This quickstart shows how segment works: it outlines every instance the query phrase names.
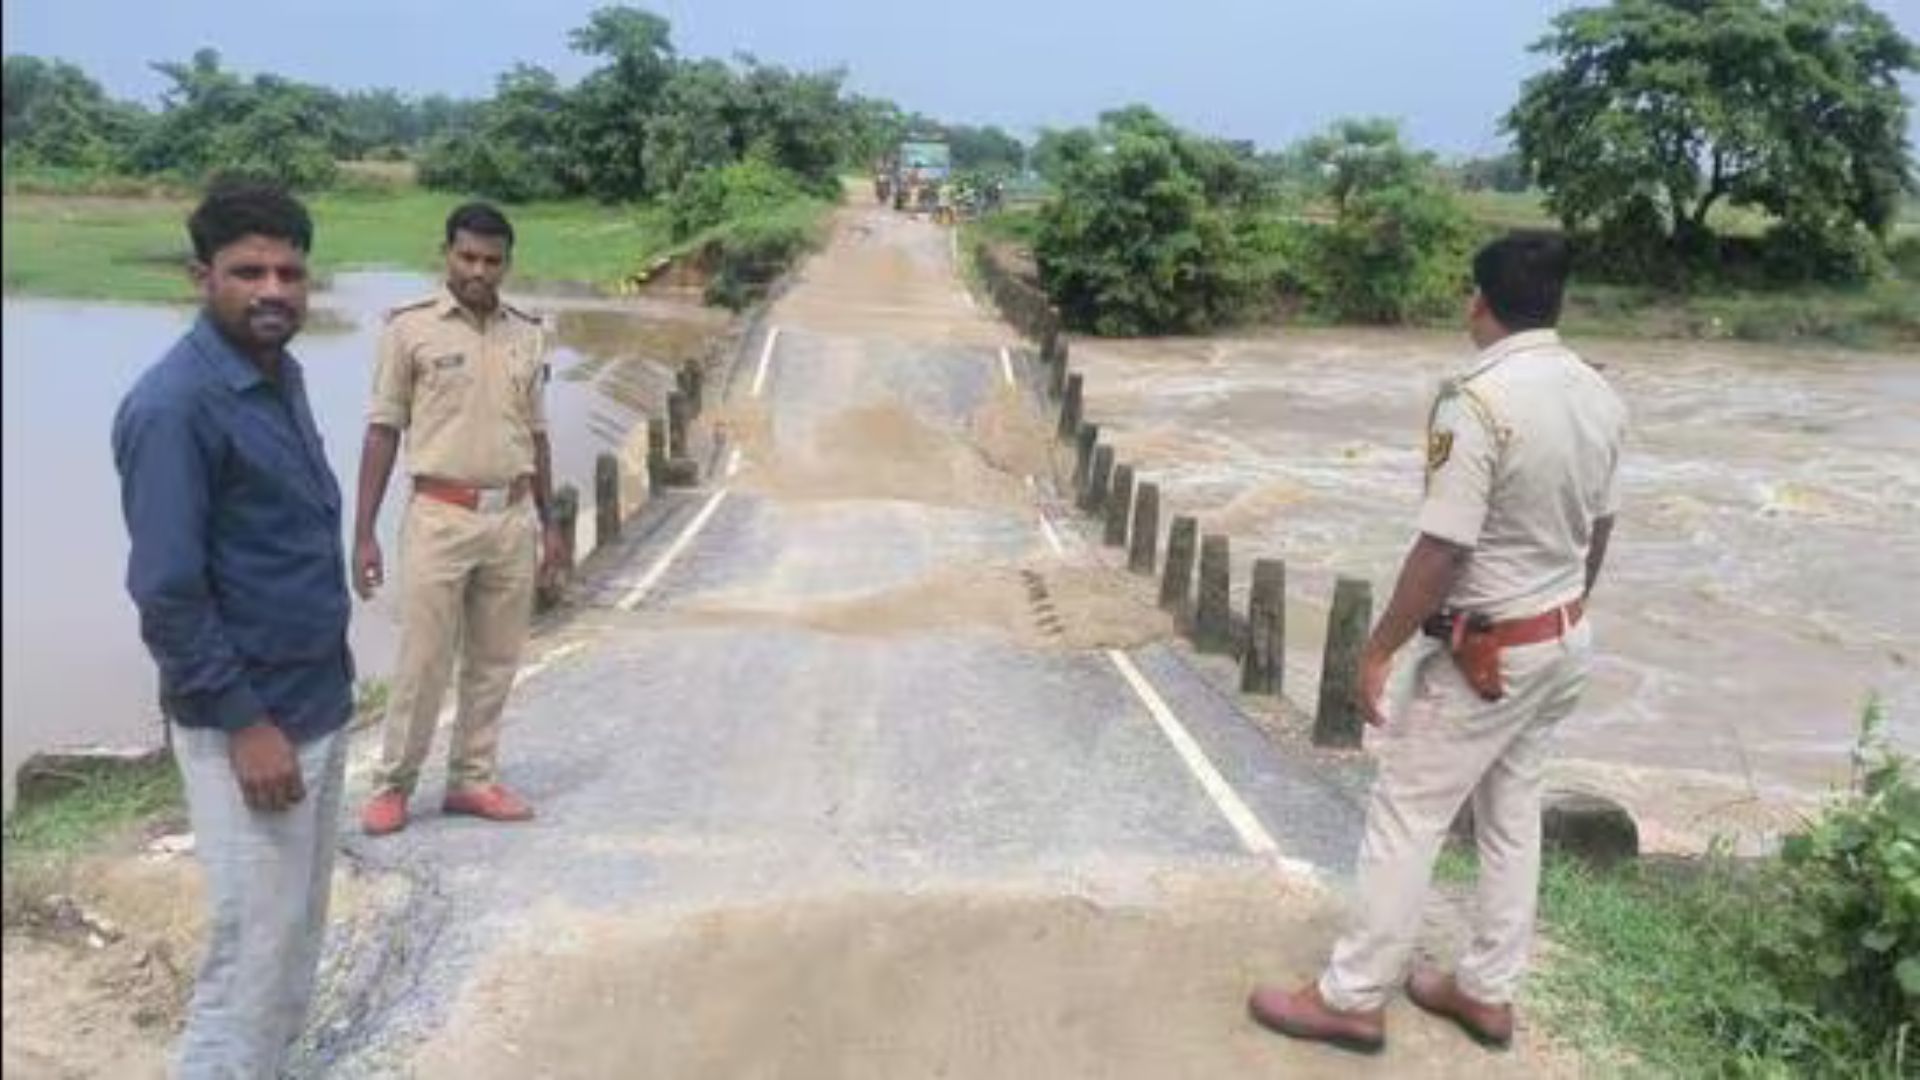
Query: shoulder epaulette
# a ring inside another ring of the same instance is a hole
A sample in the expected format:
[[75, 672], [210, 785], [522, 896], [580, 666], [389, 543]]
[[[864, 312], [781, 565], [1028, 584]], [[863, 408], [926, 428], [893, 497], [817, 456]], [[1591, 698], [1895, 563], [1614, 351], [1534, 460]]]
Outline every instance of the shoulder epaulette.
[[437, 302], [437, 296], [428, 296], [389, 309], [385, 315], [389, 321], [407, 312], [423, 309], [431, 306]]

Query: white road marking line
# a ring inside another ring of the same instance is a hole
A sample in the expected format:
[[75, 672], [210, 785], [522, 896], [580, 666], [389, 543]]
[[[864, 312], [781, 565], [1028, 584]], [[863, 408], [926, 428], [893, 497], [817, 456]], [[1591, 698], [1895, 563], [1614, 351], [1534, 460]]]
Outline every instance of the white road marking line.
[[761, 354], [751, 392], [752, 396], [757, 397], [762, 395], [774, 350], [781, 331], [776, 327], [770, 330]]
[[725, 475], [731, 479], [737, 475], [741, 467], [742, 461], [742, 454], [739, 446], [731, 449]]
[[1175, 750], [1237, 834], [1246, 849], [1254, 855], [1271, 857], [1285, 869], [1310, 876], [1318, 876], [1312, 865], [1280, 856], [1278, 844], [1206, 756], [1204, 752], [1161, 697], [1123, 651], [1107, 650], [1108, 657], [1152, 716]]
[[1044, 512], [1039, 517], [1041, 530], [1044, 537], [1057, 555], [1064, 555], [1066, 550], [1064, 545], [1058, 533]]
[[[509, 693], [517, 690], [526, 682], [538, 676], [559, 660], [585, 649], [588, 643], [583, 641], [572, 641], [556, 647], [517, 671], [510, 687]], [[447, 692], [451, 698], [442, 708], [435, 719], [435, 734], [449, 732], [457, 712], [457, 689], [449, 685]], [[348, 769], [349, 777], [356, 781], [368, 774], [377, 766], [378, 748], [358, 756]], [[382, 716], [380, 720], [370, 723], [367, 727], [379, 727], [384, 725], [386, 717]]]
[[628, 592], [618, 603], [619, 609], [631, 611], [657, 583], [674, 561], [686, 548], [705, 526], [731, 489], [722, 488], [716, 491], [688, 526], [654, 565]]
[[1011, 362], [1009, 350], [1003, 345], [999, 350], [1002, 371], [1007, 384], [1010, 388], [1016, 386], [1016, 382]]
[[587, 643], [580, 641], [573, 641], [557, 647], [545, 654], [539, 659], [525, 666], [516, 675], [512, 686], [516, 688], [522, 683], [535, 677], [544, 671], [554, 663], [585, 648]]

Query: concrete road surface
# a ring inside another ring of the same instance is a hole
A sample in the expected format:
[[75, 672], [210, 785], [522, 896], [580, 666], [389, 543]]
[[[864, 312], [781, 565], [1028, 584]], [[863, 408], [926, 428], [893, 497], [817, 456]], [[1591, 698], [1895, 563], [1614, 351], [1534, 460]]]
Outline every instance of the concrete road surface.
[[438, 776], [428, 776], [404, 834], [347, 844], [378, 899], [341, 922], [305, 1073], [336, 1076], [557, 1077], [1201, 1077], [1235, 1075], [1472, 1075], [1554, 1071], [1545, 1047], [1493, 1060], [1448, 1031], [1399, 1009], [1392, 1052], [1368, 1063], [1271, 1037], [1245, 1020], [1243, 997], [1255, 978], [1296, 979], [1313, 972], [1337, 923], [1339, 881], [1355, 846], [1359, 811], [1301, 765], [1285, 760], [1164, 640], [1170, 629], [1142, 582], [1101, 566], [1053, 496], [1051, 441], [1025, 354], [964, 292], [947, 229], [863, 206], [842, 212], [833, 241], [749, 337], [714, 419], [721, 441], [706, 487], [656, 501], [586, 584], [571, 616], [538, 637], [509, 710], [504, 777], [539, 807], [535, 823], [501, 827], [437, 814]]

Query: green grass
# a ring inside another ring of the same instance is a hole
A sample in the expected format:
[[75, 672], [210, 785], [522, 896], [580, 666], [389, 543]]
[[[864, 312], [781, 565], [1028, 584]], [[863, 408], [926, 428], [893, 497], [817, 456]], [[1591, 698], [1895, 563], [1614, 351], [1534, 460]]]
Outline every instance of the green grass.
[[[1523, 994], [1525, 1007], [1561, 1042], [1580, 1047], [1585, 1061], [1601, 1075], [1700, 1077], [1843, 1076], [1893, 1080], [1902, 1065], [1865, 1059], [1863, 1051], [1844, 1059], [1822, 1057], [1811, 1035], [1795, 1029], [1811, 1019], [1782, 1001], [1773, 976], [1746, 943], [1769, 939], [1790, 913], [1757, 903], [1751, 885], [1757, 867], [1716, 857], [1696, 861], [1644, 860], [1601, 871], [1565, 857], [1549, 856], [1543, 872], [1539, 917], [1546, 942]], [[1470, 884], [1477, 874], [1473, 853], [1449, 847], [1436, 864], [1436, 880], [1458, 887]], [[1773, 1017], [1777, 1022], [1756, 1028], [1754, 1016]], [[1908, 1058], [1920, 1053], [1920, 1046], [1909, 1046]]]
[[1859, 288], [1813, 287], [1769, 291], [1729, 289], [1677, 294], [1656, 289], [1577, 282], [1570, 288], [1563, 326], [1570, 334], [1596, 337], [1697, 339], [1889, 349], [1920, 345], [1920, 289], [1904, 279], [1890, 278]]
[[0, 828], [3, 839], [5, 874], [11, 880], [18, 869], [29, 864], [65, 858], [91, 849], [140, 822], [178, 811], [183, 807], [181, 781], [173, 762], [163, 759], [151, 765], [116, 771], [99, 777], [54, 798], [16, 807]]
[[[183, 268], [189, 249], [184, 222], [192, 203], [180, 198], [9, 194], [5, 202], [0, 258], [7, 293], [131, 301], [182, 301], [192, 299]], [[517, 233], [515, 274], [520, 282], [572, 282], [609, 287], [669, 248], [671, 238], [664, 211], [654, 207], [622, 207], [572, 200], [507, 207]], [[397, 184], [358, 182], [348, 189], [321, 193], [306, 200], [315, 222], [314, 268], [323, 276], [342, 269], [377, 266], [431, 273], [438, 269], [444, 218], [459, 198]]]

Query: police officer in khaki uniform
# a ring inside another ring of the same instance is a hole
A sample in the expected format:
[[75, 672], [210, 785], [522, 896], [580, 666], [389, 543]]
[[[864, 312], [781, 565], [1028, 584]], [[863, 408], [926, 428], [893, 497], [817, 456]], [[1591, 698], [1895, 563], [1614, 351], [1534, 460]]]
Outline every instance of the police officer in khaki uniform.
[[[1625, 409], [1599, 373], [1562, 344], [1555, 330], [1569, 264], [1564, 240], [1547, 234], [1516, 234], [1487, 245], [1473, 260], [1476, 289], [1467, 317], [1479, 357], [1441, 390], [1429, 426], [1427, 488], [1416, 542], [1361, 661], [1360, 706], [1371, 723], [1385, 727], [1358, 868], [1358, 916], [1318, 980], [1292, 992], [1273, 987], [1256, 988], [1248, 1004], [1256, 1020], [1284, 1034], [1371, 1052], [1385, 1045], [1384, 1002], [1403, 983], [1414, 1004], [1453, 1021], [1482, 1044], [1504, 1049], [1513, 1036], [1513, 998], [1528, 961], [1538, 889], [1542, 774], [1554, 728], [1579, 702], [1594, 649], [1583, 606], [1603, 562], [1617, 506], [1616, 477], [1626, 423]], [[1434, 860], [1454, 816], [1471, 799], [1479, 864], [1477, 912], [1470, 941], [1454, 972], [1407, 971]], [[1419, 634], [1400, 692], [1389, 710], [1386, 690], [1395, 653]]]
[[[443, 810], [499, 821], [528, 820], [533, 809], [496, 779], [499, 721], [529, 628], [536, 577], [556, 573], [564, 547], [550, 512], [550, 454], [544, 409], [545, 335], [538, 319], [501, 301], [498, 290], [511, 262], [513, 231], [505, 216], [489, 205], [475, 202], [453, 210], [445, 225], [446, 284], [442, 292], [392, 311], [381, 339], [360, 473], [354, 578], [359, 595], [367, 599], [383, 581], [382, 555], [376, 539], [376, 519], [404, 432], [411, 489], [401, 533], [402, 632], [374, 795], [363, 811], [363, 829], [372, 836], [395, 832], [407, 824], [407, 803], [431, 744], [456, 651], [462, 656]], [[544, 552], [536, 570], [536, 530]]]

